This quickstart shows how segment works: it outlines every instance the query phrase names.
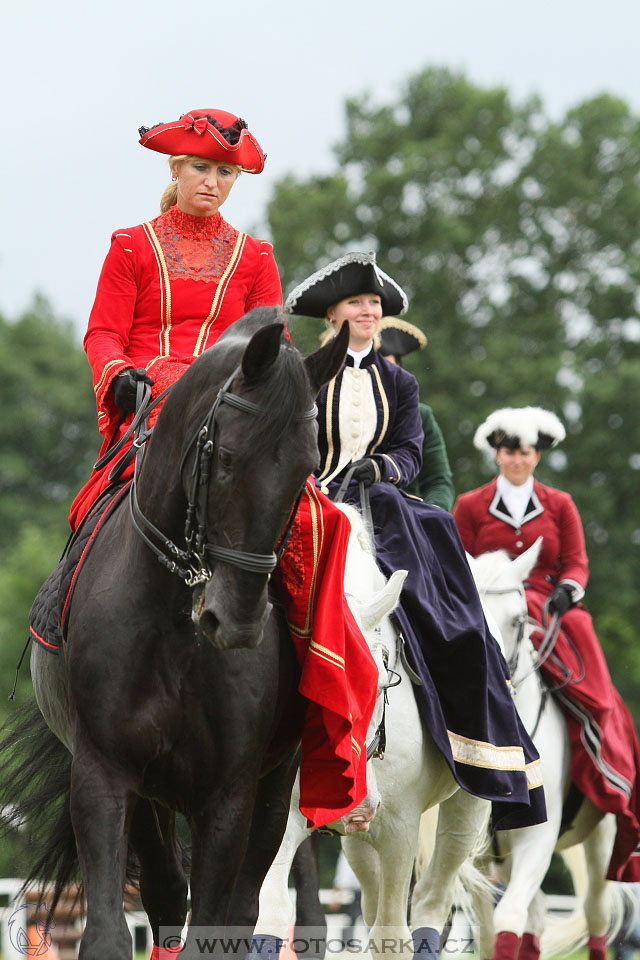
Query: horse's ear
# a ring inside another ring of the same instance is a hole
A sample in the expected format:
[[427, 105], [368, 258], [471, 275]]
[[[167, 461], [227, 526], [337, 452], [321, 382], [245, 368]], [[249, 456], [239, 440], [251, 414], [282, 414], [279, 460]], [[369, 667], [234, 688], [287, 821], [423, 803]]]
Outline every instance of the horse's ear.
[[241, 362], [242, 372], [247, 381], [254, 381], [261, 377], [277, 359], [281, 343], [281, 337], [285, 326], [281, 323], [274, 323], [259, 329], [252, 337], [246, 348]]
[[359, 608], [359, 622], [362, 630], [368, 630], [374, 628], [398, 605], [402, 588], [409, 571], [403, 570], [396, 570], [385, 585], [383, 589], [368, 601], [364, 602]]
[[525, 552], [512, 561], [512, 566], [519, 578], [524, 582], [537, 562], [544, 537], [540, 536]]
[[349, 323], [343, 323], [338, 335], [318, 350], [307, 357], [304, 361], [313, 390], [317, 394], [321, 387], [335, 377], [340, 370], [345, 360], [349, 339]]

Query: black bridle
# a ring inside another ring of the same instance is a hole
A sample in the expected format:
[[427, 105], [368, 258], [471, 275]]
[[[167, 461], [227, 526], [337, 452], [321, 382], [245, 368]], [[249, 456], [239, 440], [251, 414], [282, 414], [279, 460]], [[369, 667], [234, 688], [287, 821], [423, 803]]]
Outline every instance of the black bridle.
[[[560, 617], [555, 613], [549, 616], [548, 599], [544, 602], [542, 614], [542, 621], [544, 632], [542, 639], [536, 650], [536, 655], [532, 669], [516, 682], [514, 680], [514, 687], [519, 685], [531, 674], [538, 671], [551, 655], [557, 642], [560, 626]], [[479, 595], [505, 595], [509, 593], [517, 592], [521, 597], [523, 605], [523, 612], [517, 619], [518, 627], [512, 657], [507, 661], [510, 672], [513, 678], [517, 669], [522, 642], [527, 637], [526, 628], [529, 623], [533, 628], [538, 626], [534, 621], [530, 621], [525, 611], [527, 607], [525, 591], [523, 587], [508, 587], [504, 588], [478, 588]]]
[[389, 680], [382, 688], [383, 702], [382, 717], [372, 740], [366, 747], [366, 760], [368, 761], [374, 758], [383, 759], [386, 751], [386, 708], [389, 702], [388, 697], [388, 690], [393, 687], [397, 686], [401, 681], [402, 677], [398, 673], [386, 666], [388, 677], [395, 677], [394, 681]]
[[[212, 575], [208, 560], [223, 562], [252, 573], [270, 575], [285, 550], [304, 488], [303, 484], [292, 509], [276, 551], [268, 554], [258, 554], [212, 544], [207, 539], [208, 494], [217, 415], [223, 403], [253, 416], [261, 416], [264, 410], [261, 406], [231, 392], [231, 384], [240, 370], [239, 365], [220, 389], [213, 404], [202, 423], [186, 446], [180, 465], [181, 476], [187, 459], [195, 446], [195, 458], [190, 480], [184, 535], [185, 548], [180, 548], [162, 533], [142, 512], [137, 498], [137, 483], [141, 458], [137, 456], [133, 481], [130, 490], [130, 515], [135, 529], [160, 562], [171, 572], [182, 578], [189, 587], [208, 581]], [[314, 406], [295, 418], [302, 423], [316, 420], [318, 407]], [[149, 435], [148, 431], [138, 446], [142, 447]]]
[[501, 596], [511, 593], [518, 593], [522, 599], [523, 605], [523, 611], [517, 619], [517, 633], [514, 642], [513, 652], [507, 663], [511, 677], [513, 678], [517, 669], [522, 642], [525, 637], [526, 627], [529, 621], [526, 612], [526, 601], [523, 587], [490, 588], [482, 588], [478, 587], [478, 592], [480, 596], [487, 595]]
[[[522, 597], [523, 611], [517, 620], [518, 626], [513, 653], [507, 663], [515, 691], [531, 674], [538, 673], [545, 662], [552, 655], [557, 641], [560, 628], [560, 618], [556, 612], [551, 617], [548, 610], [549, 598], [545, 600], [542, 612], [542, 619], [544, 634], [536, 652], [531, 669], [516, 680], [515, 676], [517, 669], [523, 640], [528, 639], [529, 635], [526, 630], [527, 625], [538, 627], [536, 623], [530, 620], [526, 613], [526, 596], [523, 587], [506, 587], [508, 588], [478, 589], [479, 595], [504, 595], [515, 591]], [[540, 700], [537, 716], [529, 734], [533, 738], [536, 733], [550, 693], [559, 691], [570, 681], [570, 675], [560, 662], [559, 664], [567, 676], [565, 682], [553, 688], [548, 687], [544, 682], [540, 681]]]

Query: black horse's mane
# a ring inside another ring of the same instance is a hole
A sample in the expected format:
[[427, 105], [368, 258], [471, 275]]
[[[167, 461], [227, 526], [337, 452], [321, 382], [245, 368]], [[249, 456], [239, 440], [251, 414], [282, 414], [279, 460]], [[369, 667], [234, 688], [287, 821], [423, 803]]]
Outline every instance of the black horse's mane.
[[255, 383], [264, 398], [262, 405], [263, 413], [260, 417], [250, 417], [247, 426], [246, 439], [256, 453], [261, 453], [268, 449], [273, 449], [283, 437], [293, 429], [300, 415], [310, 409], [313, 404], [308, 377], [299, 350], [289, 346], [282, 346], [277, 359], [262, 380]]
[[[309, 381], [302, 356], [298, 350], [287, 342], [283, 331], [281, 346], [276, 359], [265, 371], [263, 377], [247, 383], [240, 372], [231, 388], [234, 392], [242, 384], [251, 387], [251, 400], [261, 406], [260, 416], [247, 415], [243, 430], [244, 441], [258, 454], [274, 448], [283, 436], [293, 429], [300, 415], [310, 409], [313, 404]], [[230, 374], [234, 363], [240, 364], [244, 352], [253, 334], [268, 324], [282, 323], [281, 309], [274, 307], [262, 307], [254, 310], [239, 320], [222, 335], [214, 347], [200, 358], [199, 363], [206, 360], [218, 368], [222, 359]]]

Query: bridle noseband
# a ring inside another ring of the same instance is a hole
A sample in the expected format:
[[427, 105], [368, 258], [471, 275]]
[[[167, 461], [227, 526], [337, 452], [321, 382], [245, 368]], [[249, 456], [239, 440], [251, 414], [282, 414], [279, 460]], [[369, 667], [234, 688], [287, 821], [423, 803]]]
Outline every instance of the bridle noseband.
[[[181, 476], [186, 460], [195, 446], [195, 456], [190, 482], [184, 534], [185, 548], [181, 549], [163, 534], [142, 512], [137, 498], [137, 483], [141, 458], [137, 456], [134, 477], [130, 491], [130, 514], [135, 529], [163, 565], [171, 572], [182, 578], [189, 588], [209, 580], [212, 575], [208, 560], [223, 562], [252, 573], [270, 575], [284, 551], [290, 535], [297, 508], [304, 490], [304, 483], [297, 497], [276, 551], [268, 554], [258, 554], [212, 544], [207, 539], [208, 495], [217, 416], [223, 403], [253, 416], [262, 416], [264, 411], [261, 406], [231, 392], [231, 384], [242, 367], [238, 366], [221, 387], [211, 408], [185, 448], [180, 465]], [[307, 422], [317, 419], [317, 407], [314, 403], [313, 407], [296, 417], [299, 422]], [[155, 544], [148, 534], [152, 535], [161, 545]]]

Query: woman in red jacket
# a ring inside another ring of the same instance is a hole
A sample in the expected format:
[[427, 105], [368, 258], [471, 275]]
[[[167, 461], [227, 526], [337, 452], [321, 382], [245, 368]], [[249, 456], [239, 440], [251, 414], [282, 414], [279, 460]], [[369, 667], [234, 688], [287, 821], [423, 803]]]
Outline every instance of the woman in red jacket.
[[[529, 615], [541, 625], [543, 606], [548, 601], [548, 611], [561, 617], [561, 626], [553, 656], [545, 661], [542, 670], [566, 713], [572, 749], [571, 774], [574, 784], [600, 808], [617, 814], [618, 832], [610, 869], [610, 879], [640, 880], [640, 857], [633, 855], [640, 840], [640, 797], [637, 790], [640, 750], [633, 720], [613, 684], [589, 614], [581, 602], [588, 581], [588, 563], [581, 520], [572, 498], [565, 492], [541, 484], [533, 477], [543, 449], [554, 446], [565, 437], [565, 430], [555, 414], [537, 407], [497, 409], [477, 430], [474, 439], [476, 448], [493, 450], [500, 475], [494, 481], [459, 496], [453, 510], [464, 547], [473, 556], [504, 548], [513, 559], [528, 549], [541, 535], [543, 539], [537, 563], [525, 585]], [[533, 635], [534, 643], [542, 637], [542, 629]]]
[[[104, 453], [109, 443], [122, 437], [132, 420], [139, 380], [151, 383], [153, 398], [178, 379], [193, 361], [214, 344], [225, 329], [254, 307], [282, 305], [281, 283], [271, 244], [233, 228], [219, 211], [241, 171], [257, 175], [264, 168], [265, 154], [244, 120], [216, 108], [193, 109], [172, 122], [140, 129], [140, 145], [168, 156], [172, 179], [162, 197], [160, 215], [142, 224], [114, 232], [100, 277], [84, 343], [91, 365]], [[344, 599], [344, 568], [350, 525], [346, 517], [308, 481], [302, 497], [287, 549], [275, 574], [302, 668], [301, 692], [310, 699], [303, 741], [301, 809], [317, 825], [337, 818], [361, 801], [366, 793], [365, 738], [377, 691], [378, 669]], [[70, 522], [75, 530], [108, 484], [112, 462], [94, 472], [72, 504]], [[132, 463], [121, 477], [125, 480], [132, 473]]]
[[[115, 231], [100, 276], [84, 344], [92, 368], [100, 431], [105, 440], [101, 451], [125, 432], [135, 406], [137, 380], [155, 383], [154, 395], [180, 376], [195, 358], [212, 345], [229, 325], [253, 307], [282, 304], [281, 284], [271, 244], [235, 229], [223, 219], [220, 210], [241, 171], [257, 174], [264, 168], [264, 153], [243, 119], [224, 111], [211, 108], [190, 111], [173, 122], [140, 129], [140, 143], [149, 149], [168, 155], [172, 180], [162, 195], [160, 215], [143, 224]], [[94, 473], [72, 504], [70, 520], [74, 529], [107, 483], [110, 465]]]

